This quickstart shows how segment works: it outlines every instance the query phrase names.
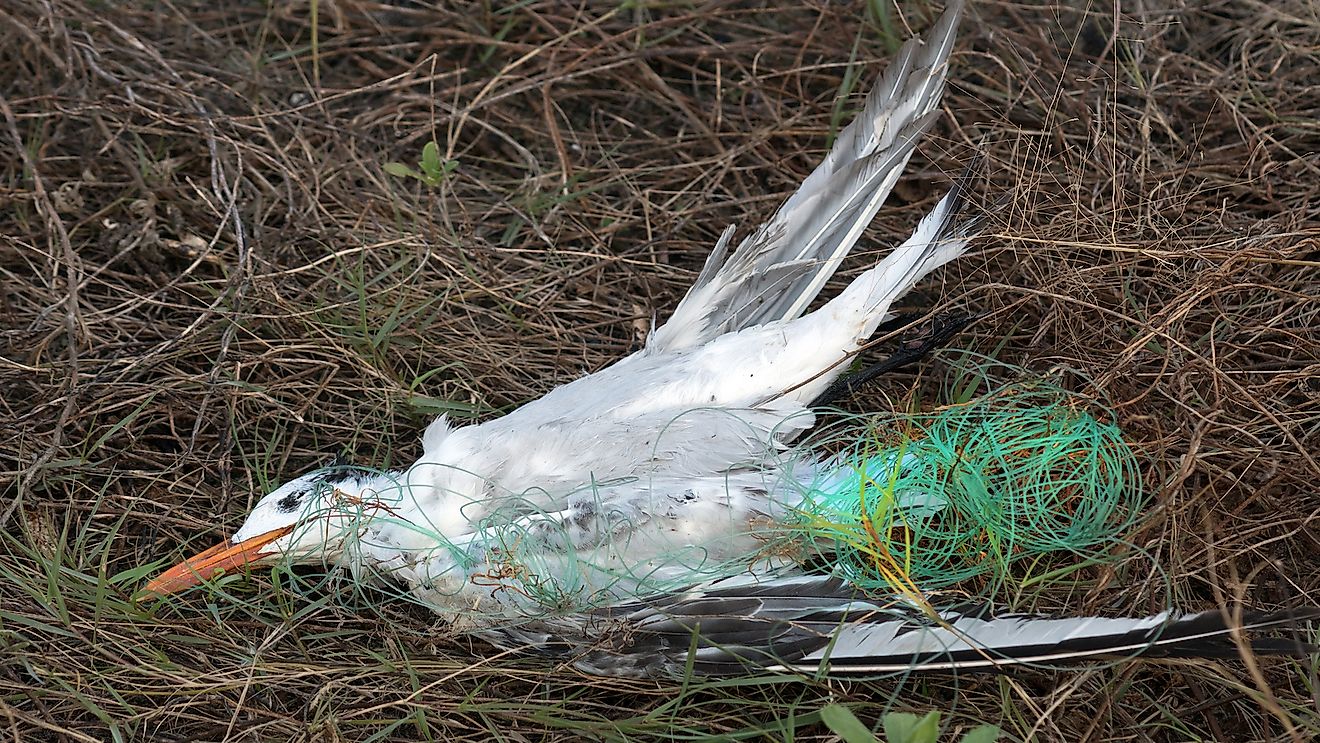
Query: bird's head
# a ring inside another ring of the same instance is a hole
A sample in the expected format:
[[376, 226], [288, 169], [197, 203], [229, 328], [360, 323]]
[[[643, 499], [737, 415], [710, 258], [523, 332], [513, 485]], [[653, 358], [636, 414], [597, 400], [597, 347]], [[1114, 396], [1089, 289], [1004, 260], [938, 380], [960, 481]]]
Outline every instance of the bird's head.
[[380, 500], [380, 491], [389, 489], [393, 479], [374, 470], [350, 466], [337, 457], [329, 465], [285, 483], [262, 498], [232, 537], [172, 567], [148, 583], [145, 591], [162, 596], [195, 586], [224, 572], [248, 566], [272, 565], [278, 562], [329, 564], [337, 559], [350, 537], [382, 508], [389, 510]]

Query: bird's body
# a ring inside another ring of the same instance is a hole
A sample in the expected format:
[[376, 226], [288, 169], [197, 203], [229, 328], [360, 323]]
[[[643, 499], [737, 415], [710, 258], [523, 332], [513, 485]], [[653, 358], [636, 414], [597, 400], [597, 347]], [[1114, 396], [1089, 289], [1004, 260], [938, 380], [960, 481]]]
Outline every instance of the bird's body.
[[[1037, 651], [1033, 657], [1064, 655], [1079, 641], [1089, 654], [1106, 637], [1119, 653], [1207, 620], [1038, 619], [998, 619], [923, 610], [907, 599], [870, 599], [833, 576], [810, 574], [772, 545], [805, 493], [839, 479], [843, 461], [788, 450], [816, 422], [810, 404], [829, 387], [899, 298], [923, 277], [964, 252], [972, 230], [959, 216], [967, 184], [957, 183], [908, 240], [817, 310], [805, 312], [885, 199], [937, 110], [962, 2], [953, 2], [926, 42], [910, 41], [823, 162], [774, 216], [729, 255], [727, 230], [686, 297], [640, 351], [603, 370], [567, 383], [499, 419], [456, 429], [440, 418], [426, 430], [417, 462], [399, 473], [333, 467], [293, 480], [262, 499], [230, 541], [166, 572], [148, 587], [160, 594], [206, 579], [216, 570], [279, 559], [346, 566], [358, 579], [394, 582], [459, 626], [507, 646], [529, 646], [569, 655], [590, 671], [631, 675], [680, 672], [688, 665], [717, 673], [744, 666], [877, 671], [914, 660], [944, 664], [954, 656], [969, 664], [1048, 637], [1058, 652]], [[695, 657], [688, 654], [693, 632], [701, 636]]]
[[[602, 370], [574, 380], [495, 420], [455, 429], [442, 416], [422, 436], [423, 455], [404, 472], [349, 476], [333, 484], [341, 503], [298, 502], [298, 507], [343, 513], [316, 521], [311, 543], [318, 549], [337, 534], [351, 534], [338, 558], [363, 573], [401, 581], [426, 603], [455, 618], [544, 610], [497, 576], [525, 570], [502, 565], [514, 543], [543, 567], [534, 579], [558, 595], [580, 597], [571, 608], [584, 609], [636, 595], [645, 586], [715, 577], [676, 557], [683, 548], [708, 556], [704, 564], [725, 570], [727, 561], [755, 554], [762, 525], [792, 508], [816, 473], [812, 462], [785, 468], [781, 450], [815, 423], [808, 405], [830, 385], [900, 297], [926, 274], [963, 253], [971, 235], [958, 217], [966, 184], [957, 184], [905, 243], [814, 312], [803, 312], [860, 235], [897, 179], [938, 105], [958, 18], [956, 7], [945, 16], [926, 45], [914, 39], [869, 97], [858, 120], [841, 133], [830, 155], [771, 219], [727, 256], [727, 230], [696, 282], [669, 320], [652, 333], [643, 349]], [[267, 531], [263, 510], [274, 516], [285, 496], [270, 495], [233, 539], [240, 542]]]

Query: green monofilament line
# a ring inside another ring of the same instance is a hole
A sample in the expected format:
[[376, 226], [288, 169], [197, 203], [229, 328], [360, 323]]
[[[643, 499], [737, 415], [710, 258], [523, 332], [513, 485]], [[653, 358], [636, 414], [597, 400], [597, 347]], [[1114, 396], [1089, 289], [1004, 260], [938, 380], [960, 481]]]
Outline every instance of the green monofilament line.
[[881, 591], [914, 587], [927, 591], [985, 575], [1002, 581], [1015, 563], [1054, 552], [1095, 558], [1111, 546], [1128, 525], [1142, 502], [1135, 456], [1116, 426], [1096, 419], [1083, 397], [1041, 382], [1015, 383], [965, 403], [870, 421], [870, 433], [839, 456], [845, 475], [823, 479], [808, 493], [801, 511], [797, 537], [820, 549], [832, 541], [837, 559], [835, 570], [864, 587]]

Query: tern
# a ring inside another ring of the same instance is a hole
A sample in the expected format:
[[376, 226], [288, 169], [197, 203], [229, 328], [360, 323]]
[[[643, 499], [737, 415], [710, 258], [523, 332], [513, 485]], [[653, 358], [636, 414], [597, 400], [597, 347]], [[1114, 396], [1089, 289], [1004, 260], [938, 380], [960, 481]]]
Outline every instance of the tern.
[[[816, 424], [815, 406], [835, 392], [859, 348], [892, 316], [893, 303], [931, 272], [965, 253], [979, 221], [962, 217], [969, 181], [962, 177], [902, 244], [817, 309], [807, 311], [882, 205], [938, 111], [963, 2], [952, 1], [925, 41], [908, 40], [822, 162], [774, 214], [731, 252], [732, 226], [723, 233], [686, 296], [638, 352], [491, 421], [457, 428], [442, 415], [423, 432], [421, 457], [405, 470], [384, 472], [337, 462], [292, 480], [263, 496], [231, 538], [166, 570], [145, 587], [158, 597], [204, 583], [225, 571], [279, 563], [343, 566], [358, 580], [395, 584], [463, 630], [505, 647], [540, 651], [593, 673], [626, 676], [741, 673], [750, 670], [850, 673], [990, 667], [1088, 657], [1134, 655], [1195, 656], [1233, 654], [1227, 622], [1218, 612], [1121, 618], [1004, 615], [983, 607], [934, 608], [908, 595], [869, 596], [836, 575], [764, 549], [767, 534], [793, 510], [805, 489], [837, 477], [841, 464], [827, 455], [786, 457], [793, 443]], [[1291, 624], [1299, 615], [1256, 614], [1242, 620], [1249, 629]], [[1296, 652], [1298, 645], [1266, 637], [1255, 642], [1258, 652]]]

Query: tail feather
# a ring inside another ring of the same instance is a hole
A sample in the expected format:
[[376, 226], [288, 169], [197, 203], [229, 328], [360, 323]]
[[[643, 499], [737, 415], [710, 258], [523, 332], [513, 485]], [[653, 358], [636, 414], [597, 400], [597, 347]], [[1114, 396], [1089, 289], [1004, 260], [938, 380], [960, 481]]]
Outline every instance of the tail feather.
[[[885, 602], [867, 598], [836, 577], [800, 575], [765, 579], [742, 577], [714, 582], [683, 592], [622, 605], [586, 616], [492, 629], [482, 634], [499, 646], [532, 650], [568, 660], [592, 673], [635, 677], [684, 674], [733, 675], [759, 670], [848, 675], [941, 671], [957, 672], [1124, 657], [1207, 658], [1237, 656], [1233, 633], [1295, 628], [1320, 617], [1320, 606], [1286, 612], [1245, 614], [1240, 627], [1231, 627], [1224, 614], [1216, 611], [1180, 615], [1168, 612], [1142, 618], [1058, 617], [995, 613], [986, 606], [961, 606], [932, 613], [897, 597]], [[1303, 655], [1316, 649], [1294, 639], [1267, 637], [1248, 640], [1253, 652], [1264, 655]]]
[[668, 321], [651, 335], [644, 353], [661, 353], [696, 346], [725, 333], [771, 322], [799, 317], [824, 286], [883, 203], [909, 159], [921, 134], [933, 123], [945, 83], [946, 70], [964, 0], [953, 0], [925, 43], [915, 38], [906, 43], [871, 94], [857, 118], [841, 132], [829, 154], [769, 221], [743, 240], [730, 259], [727, 253], [729, 231], [722, 236], [696, 281]]

